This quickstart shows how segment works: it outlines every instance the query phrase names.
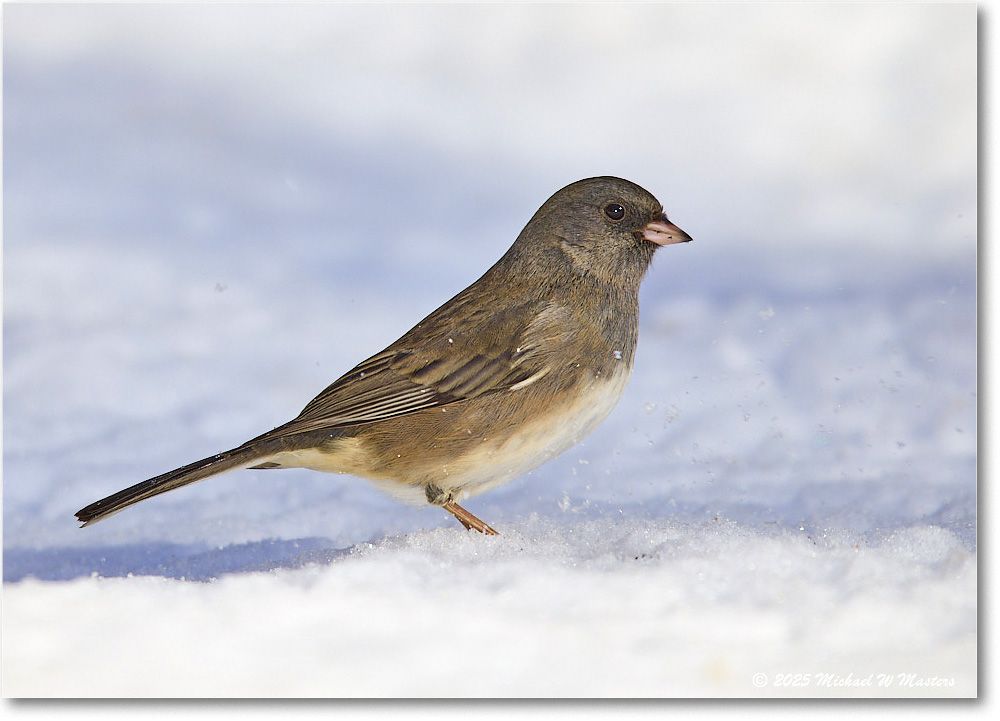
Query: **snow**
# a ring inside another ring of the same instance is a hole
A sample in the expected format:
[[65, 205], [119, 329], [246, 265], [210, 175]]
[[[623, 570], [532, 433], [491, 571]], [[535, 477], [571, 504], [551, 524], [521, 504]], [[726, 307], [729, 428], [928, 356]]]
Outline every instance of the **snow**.
[[[976, 10], [974, 5], [365, 6], [311, 5], [8, 6], [4, 8], [4, 238], [3, 691], [5, 696], [587, 696], [975, 696], [977, 692], [977, 343]], [[586, 442], [523, 478], [463, 504], [502, 533], [498, 538], [467, 533], [441, 509], [402, 506], [356, 478], [295, 471], [239, 471], [154, 499], [82, 531], [71, 516], [81, 506], [137, 481], [227, 448], [290, 418], [331, 380], [396, 337], [496, 261], [543, 199], [567, 182], [597, 174], [620, 174], [648, 187], [695, 242], [661, 249], [644, 284], [637, 367], [620, 405]]]

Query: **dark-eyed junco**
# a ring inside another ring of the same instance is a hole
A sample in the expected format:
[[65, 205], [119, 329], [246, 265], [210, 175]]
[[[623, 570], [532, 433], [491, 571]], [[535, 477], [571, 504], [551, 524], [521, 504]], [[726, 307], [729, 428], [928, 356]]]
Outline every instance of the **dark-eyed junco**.
[[233, 449], [144, 481], [87, 506], [75, 515], [86, 526], [153, 496], [238, 468], [303, 468], [365, 477], [400, 499], [442, 506], [468, 528], [495, 535], [492, 528], [457, 504], [458, 500], [510, 481], [574, 445], [604, 419], [619, 400], [631, 372], [637, 338], [639, 285], [658, 247], [692, 239], [668, 220], [660, 203], [642, 187], [617, 177], [599, 177], [578, 181], [558, 191], [535, 213], [506, 254], [478, 280], [441, 306], [394, 343], [349, 371], [312, 400], [296, 418]]

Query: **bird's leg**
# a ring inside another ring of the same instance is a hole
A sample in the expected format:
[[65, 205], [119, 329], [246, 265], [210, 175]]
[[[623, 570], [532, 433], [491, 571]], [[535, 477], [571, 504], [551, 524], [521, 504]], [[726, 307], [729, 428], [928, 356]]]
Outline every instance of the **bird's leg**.
[[497, 531], [492, 528], [480, 519], [453, 501], [448, 501], [441, 507], [453, 514], [464, 527], [469, 530], [475, 530], [486, 535], [499, 535]]
[[424, 487], [425, 494], [429, 503], [440, 506], [455, 516], [467, 530], [475, 530], [486, 535], [498, 535], [500, 534], [474, 515], [454, 502], [452, 493], [439, 488], [436, 484], [430, 483]]

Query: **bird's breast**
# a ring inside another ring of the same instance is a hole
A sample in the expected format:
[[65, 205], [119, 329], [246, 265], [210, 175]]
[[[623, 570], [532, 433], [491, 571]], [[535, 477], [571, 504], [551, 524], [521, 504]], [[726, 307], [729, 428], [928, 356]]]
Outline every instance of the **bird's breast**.
[[[454, 491], [457, 496], [478, 494], [508, 482], [566, 451], [591, 433], [608, 415], [620, 399], [630, 375], [630, 369], [624, 361], [606, 372], [586, 371], [575, 388], [547, 399], [544, 403], [536, 402], [545, 395], [539, 392], [534, 401], [521, 404], [521, 410], [530, 409], [518, 418], [516, 428], [506, 429], [501, 425], [494, 425], [492, 434], [486, 434], [479, 443], [470, 445], [468, 450], [440, 469], [440, 477], [432, 481], [440, 488]], [[520, 389], [511, 389], [511, 400], [515, 402]], [[533, 389], [529, 385], [520, 392], [528, 393]], [[545, 379], [541, 379], [536, 386], [542, 386]]]

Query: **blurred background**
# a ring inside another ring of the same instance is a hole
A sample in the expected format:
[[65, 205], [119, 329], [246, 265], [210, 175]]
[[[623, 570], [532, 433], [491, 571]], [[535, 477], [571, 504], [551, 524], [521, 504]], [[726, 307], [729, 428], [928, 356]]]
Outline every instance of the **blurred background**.
[[[265, 534], [344, 533], [345, 541], [439, 521], [396, 506], [361, 484], [300, 473], [297, 480], [257, 472], [191, 489], [129, 521], [76, 532], [72, 510], [126, 485], [238, 443], [295, 415], [316, 392], [472, 281], [501, 255], [537, 207], [558, 188], [585, 176], [617, 174], [647, 187], [696, 242], [662, 250], [643, 289], [643, 327], [637, 375], [615, 423], [631, 431], [653, 424], [665, 467], [680, 457], [701, 474], [668, 487], [672, 501], [699, 506], [716, 497], [775, 509], [790, 487], [757, 498], [779, 469], [810, 459], [804, 475], [851, 474], [879, 483], [921, 453], [943, 464], [935, 480], [961, 486], [965, 520], [974, 512], [977, 57], [975, 4], [179, 5], [11, 5], [4, 7], [4, 544], [84, 544], [188, 534], [176, 519], [216, 518], [223, 506], [251, 521], [217, 521], [219, 542]], [[500, 503], [511, 515], [578, 504], [581, 497], [627, 501], [603, 479], [630, 471], [614, 458], [644, 453], [642, 439], [621, 445], [610, 431], [548, 473], [582, 479], [514, 486], [525, 506]], [[332, 499], [359, 510], [346, 518], [301, 518]], [[955, 500], [939, 494], [904, 511], [915, 519]], [[904, 499], [927, 485], [899, 480]], [[746, 464], [763, 457], [758, 486]], [[757, 395], [765, 369], [771, 395]], [[600, 470], [580, 464], [600, 452]], [[305, 526], [280, 525], [290, 513]], [[731, 471], [736, 488], [718, 484]]]

